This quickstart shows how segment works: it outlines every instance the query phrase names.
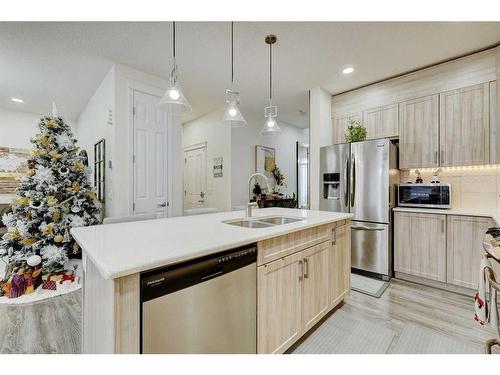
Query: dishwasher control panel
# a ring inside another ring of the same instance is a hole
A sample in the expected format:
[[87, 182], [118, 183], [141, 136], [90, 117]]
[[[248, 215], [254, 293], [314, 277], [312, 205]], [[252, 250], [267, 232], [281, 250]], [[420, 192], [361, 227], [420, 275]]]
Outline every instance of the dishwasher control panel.
[[244, 267], [251, 264], [256, 263], [257, 253], [257, 249], [256, 245], [249, 245], [192, 260], [178, 264], [164, 267], [141, 273], [141, 300], [145, 302], [188, 287], [195, 284], [208, 281]]

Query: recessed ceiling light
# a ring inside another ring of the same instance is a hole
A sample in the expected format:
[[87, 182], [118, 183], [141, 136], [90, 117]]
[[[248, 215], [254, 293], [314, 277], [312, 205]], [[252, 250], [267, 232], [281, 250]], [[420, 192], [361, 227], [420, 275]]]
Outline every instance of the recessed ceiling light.
[[18, 103], [24, 103], [24, 100], [17, 98], [11, 98], [11, 101]]
[[342, 70], [343, 75], [344, 74], [351, 74], [354, 70], [354, 68], [352, 67], [348, 67]]

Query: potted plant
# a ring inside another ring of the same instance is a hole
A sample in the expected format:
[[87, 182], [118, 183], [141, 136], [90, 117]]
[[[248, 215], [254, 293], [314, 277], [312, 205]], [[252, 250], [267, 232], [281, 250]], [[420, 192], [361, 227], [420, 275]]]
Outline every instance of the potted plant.
[[345, 134], [345, 138], [346, 142], [350, 143], [353, 142], [357, 142], [365, 140], [367, 135], [367, 131], [363, 124], [358, 120], [349, 120], [349, 123]]

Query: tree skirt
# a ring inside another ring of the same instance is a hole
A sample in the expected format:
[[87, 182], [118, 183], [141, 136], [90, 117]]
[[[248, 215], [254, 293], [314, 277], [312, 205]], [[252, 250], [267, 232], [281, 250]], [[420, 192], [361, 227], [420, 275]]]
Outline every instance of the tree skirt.
[[0, 297], [0, 304], [27, 304], [43, 300], [54, 297], [73, 292], [81, 288], [81, 284], [77, 284], [75, 285], [68, 286], [63, 290], [50, 290], [44, 289], [40, 286], [36, 289], [34, 293], [29, 294], [21, 296], [17, 298]]

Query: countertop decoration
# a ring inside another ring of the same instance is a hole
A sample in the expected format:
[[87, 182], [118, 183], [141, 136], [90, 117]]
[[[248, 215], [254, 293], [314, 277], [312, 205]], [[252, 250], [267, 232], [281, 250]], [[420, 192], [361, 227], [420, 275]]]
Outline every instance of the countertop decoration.
[[353, 119], [349, 120], [348, 126], [345, 134], [345, 138], [346, 142], [350, 143], [353, 142], [357, 142], [365, 140], [367, 136], [367, 131], [364, 125], [358, 120], [351, 120]]
[[[90, 181], [90, 173], [85, 154], [80, 152], [69, 126], [62, 117], [54, 116], [41, 117], [38, 125], [41, 132], [30, 140], [34, 147], [27, 162], [28, 168], [27, 175], [22, 177], [12, 204], [12, 213], [3, 214], [2, 220], [8, 229], [0, 242], [0, 257], [8, 259], [5, 274], [0, 276], [2, 283], [1, 294], [13, 299], [33, 292], [43, 283], [42, 279], [55, 279], [54, 274], [64, 272], [64, 266], [70, 258], [81, 258], [80, 247], [70, 235], [71, 228], [97, 224], [100, 219], [100, 206]], [[77, 278], [67, 275], [60, 280], [61, 287], [77, 282]], [[52, 288], [58, 287], [48, 281]]]

